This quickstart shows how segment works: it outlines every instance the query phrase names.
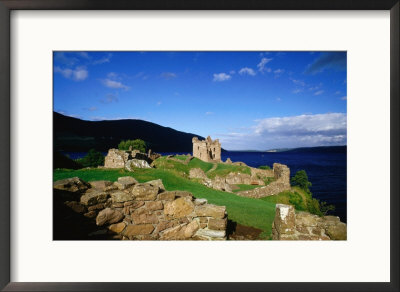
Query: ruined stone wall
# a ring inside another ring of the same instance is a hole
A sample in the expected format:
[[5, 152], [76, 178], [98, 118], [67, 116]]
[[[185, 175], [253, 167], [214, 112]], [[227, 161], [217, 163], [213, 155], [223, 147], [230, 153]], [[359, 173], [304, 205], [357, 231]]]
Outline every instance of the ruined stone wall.
[[296, 213], [294, 207], [290, 205], [281, 204], [277, 204], [275, 217], [272, 226], [272, 238], [275, 240], [347, 240], [347, 227], [345, 223], [341, 222], [339, 217], [335, 216], [327, 216], [321, 217], [305, 212], [300, 212]]
[[250, 167], [251, 172], [251, 176], [254, 177], [263, 178], [274, 177], [274, 170], [272, 169], [261, 169]]
[[[273, 163], [273, 176], [275, 180], [266, 186], [258, 188], [252, 190], [244, 191], [237, 192], [237, 195], [247, 197], [255, 198], [259, 198], [278, 194], [281, 192], [286, 191], [291, 189], [290, 182], [290, 169], [285, 165], [277, 163]], [[272, 174], [267, 169], [265, 173], [266, 176]]]
[[208, 136], [206, 140], [201, 141], [196, 137], [195, 136], [192, 140], [193, 146], [193, 157], [199, 158], [200, 159], [206, 162], [221, 162], [221, 145], [218, 139], [214, 140], [214, 141]]
[[116, 149], [109, 149], [107, 156], [105, 158], [105, 165], [103, 165], [107, 168], [124, 168], [126, 162], [129, 158], [130, 153], [126, 151], [124, 151]]
[[[54, 182], [55, 197], [61, 196], [57, 191], [73, 195], [63, 202], [72, 212], [79, 213], [82, 217], [92, 220], [94, 228], [88, 234], [88, 238], [101, 239], [146, 240], [226, 240], [227, 215], [225, 206], [209, 205], [205, 199], [195, 199], [191, 193], [184, 191], [166, 191], [161, 180], [156, 180], [145, 183], [138, 183], [133, 177], [119, 177], [118, 182], [102, 181], [95, 181], [87, 183], [77, 178], [66, 179]], [[62, 226], [68, 225], [68, 216]]]
[[162, 155], [156, 153], [152, 153], [150, 149], [148, 154], [142, 153], [138, 150], [130, 150], [128, 151], [116, 149], [109, 149], [107, 156], [105, 157], [105, 161], [104, 168], [124, 168], [129, 171], [133, 171], [135, 167], [136, 168], [151, 168], [150, 163], [152, 163], [154, 158], [155, 160]]

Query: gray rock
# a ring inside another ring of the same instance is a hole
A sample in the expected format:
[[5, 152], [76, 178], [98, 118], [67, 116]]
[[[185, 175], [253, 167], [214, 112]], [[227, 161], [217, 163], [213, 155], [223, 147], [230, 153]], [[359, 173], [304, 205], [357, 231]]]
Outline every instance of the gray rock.
[[197, 235], [196, 236], [216, 238], [223, 238], [227, 235], [226, 234], [225, 230], [214, 230], [200, 229], [198, 230], [197, 231], [195, 235]]
[[55, 181], [53, 184], [53, 188], [58, 190], [67, 191], [75, 193], [82, 193], [86, 191], [86, 190], [90, 188], [90, 185], [86, 182], [77, 177], [72, 177], [74, 178], [69, 178], [61, 180]]
[[117, 189], [123, 190], [138, 183], [138, 181], [132, 177], [130, 176], [126, 176], [124, 177], [119, 177], [117, 182], [113, 183], [119, 188]]
[[146, 160], [132, 159], [130, 160], [128, 160], [125, 164], [125, 169], [129, 171], [134, 171], [135, 168], [152, 168]]

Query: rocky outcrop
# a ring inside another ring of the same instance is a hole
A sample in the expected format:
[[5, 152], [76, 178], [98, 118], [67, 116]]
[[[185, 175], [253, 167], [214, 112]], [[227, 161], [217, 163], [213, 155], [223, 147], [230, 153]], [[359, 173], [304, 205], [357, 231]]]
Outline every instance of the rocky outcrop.
[[[259, 198], [278, 194], [281, 192], [286, 191], [291, 189], [290, 182], [290, 169], [285, 165], [277, 163], [273, 163], [273, 172], [275, 180], [266, 186], [258, 188], [252, 189], [254, 190], [243, 191], [236, 193], [240, 196], [255, 198]], [[265, 175], [269, 175], [269, 171], [265, 169]], [[261, 172], [257, 171], [253, 171], [260, 176]]]
[[341, 222], [339, 217], [331, 216], [320, 217], [306, 212], [300, 212], [296, 213], [292, 205], [278, 204], [277, 203], [275, 217], [272, 226], [272, 238], [275, 240], [347, 240], [347, 227], [345, 223]]
[[[79, 198], [75, 201], [66, 201], [62, 204], [84, 220], [92, 222], [91, 229], [87, 231], [86, 236], [90, 239], [156, 240], [226, 240], [227, 216], [226, 207], [209, 204], [206, 199], [195, 199], [191, 193], [186, 191], [166, 191], [161, 180], [155, 180], [144, 183], [139, 183], [133, 177], [119, 177], [117, 182], [111, 183], [107, 181], [93, 181], [89, 184], [77, 178], [66, 181], [58, 181], [54, 183], [55, 191], [69, 189], [73, 192], [78, 192]], [[64, 223], [55, 225], [67, 229], [71, 215], [64, 217]], [[72, 185], [87, 186], [80, 189]], [[80, 230], [69, 230], [71, 234]], [[73, 227], [79, 229], [79, 225]]]

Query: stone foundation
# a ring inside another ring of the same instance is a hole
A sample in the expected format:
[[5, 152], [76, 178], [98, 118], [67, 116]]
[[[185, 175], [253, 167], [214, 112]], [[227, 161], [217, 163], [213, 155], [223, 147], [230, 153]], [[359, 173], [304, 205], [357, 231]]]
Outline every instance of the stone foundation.
[[272, 226], [272, 238], [275, 240], [347, 240], [347, 227], [345, 223], [341, 222], [339, 217], [335, 216], [327, 216], [321, 217], [305, 212], [301, 212], [295, 213], [294, 206], [282, 204], [277, 204], [275, 217]]

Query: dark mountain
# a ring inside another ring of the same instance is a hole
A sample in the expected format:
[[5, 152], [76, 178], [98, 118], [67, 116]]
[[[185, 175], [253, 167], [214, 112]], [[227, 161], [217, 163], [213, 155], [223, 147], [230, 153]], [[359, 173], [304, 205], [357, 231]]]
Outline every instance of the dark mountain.
[[303, 153], [311, 153], [309, 152], [316, 153], [328, 153], [326, 152], [333, 153], [346, 153], [347, 151], [347, 146], [321, 146], [317, 147], [306, 147], [291, 149], [281, 151], [279, 152], [284, 152]]
[[164, 127], [157, 124], [141, 120], [128, 119], [124, 120], [88, 121], [62, 115], [53, 111], [53, 120], [54, 150], [59, 151], [87, 151], [92, 148], [101, 151], [106, 151], [111, 148], [116, 148], [121, 140], [134, 139], [141, 139], [145, 141], [150, 149], [157, 152], [192, 152], [192, 137], [197, 136], [200, 140], [205, 138], [191, 133], [181, 132], [168, 127]]

